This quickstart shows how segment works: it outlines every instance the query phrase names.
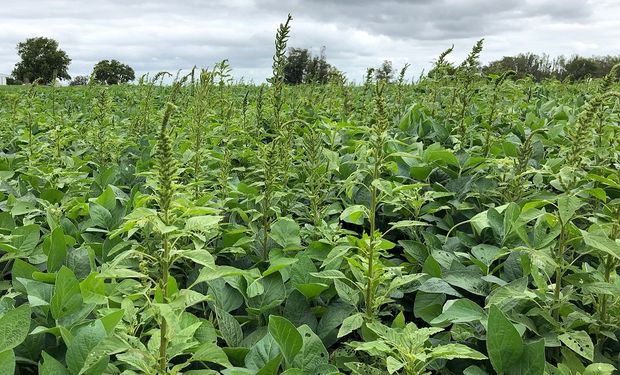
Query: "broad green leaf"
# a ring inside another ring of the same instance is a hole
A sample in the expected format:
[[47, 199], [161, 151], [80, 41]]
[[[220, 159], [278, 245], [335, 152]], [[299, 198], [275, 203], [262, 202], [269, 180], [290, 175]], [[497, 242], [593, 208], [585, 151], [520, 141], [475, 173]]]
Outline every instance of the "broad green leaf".
[[105, 279], [97, 277], [97, 272], [93, 272], [87, 277], [79, 284], [80, 290], [84, 303], [105, 304], [107, 300], [106, 292], [105, 287]]
[[48, 257], [47, 262], [47, 266], [48, 272], [54, 272], [58, 271], [63, 264], [67, 256], [67, 246], [64, 233], [61, 227], [56, 227], [52, 232], [49, 237], [46, 238], [44, 242], [44, 250], [48, 250], [46, 252]]
[[445, 305], [447, 306], [441, 314], [430, 322], [433, 325], [441, 324], [446, 322], [455, 323], [464, 323], [486, 319], [486, 315], [483, 309], [476, 303], [468, 299], [460, 299], [455, 301], [450, 301]]
[[200, 283], [218, 279], [223, 277], [232, 276], [241, 276], [249, 272], [247, 271], [236, 268], [229, 266], [219, 265], [214, 268], [205, 266], [201, 269], [198, 278], [191, 284], [194, 286]]
[[297, 368], [291, 368], [281, 373], [281, 375], [309, 375], [301, 369]]
[[576, 353], [593, 362], [594, 354], [594, 346], [592, 341], [589, 335], [584, 331], [572, 331], [574, 332], [569, 332], [559, 335], [558, 339], [564, 344]]
[[488, 321], [486, 346], [489, 358], [494, 369], [500, 374], [506, 374], [511, 367], [519, 360], [524, 350], [523, 342], [519, 333], [511, 322], [507, 319], [499, 308], [491, 304]]
[[116, 204], [116, 197], [112, 188], [109, 184], [101, 195], [95, 199], [95, 202], [109, 211], [111, 211], [115, 208]]
[[321, 293], [329, 288], [329, 286], [325, 284], [319, 283], [306, 283], [302, 284], [298, 284], [294, 287], [308, 299], [312, 299], [320, 295]]
[[271, 226], [269, 236], [279, 245], [285, 249], [293, 249], [300, 248], [301, 244], [300, 233], [300, 227], [295, 221], [287, 217], [280, 217]]
[[583, 238], [586, 244], [587, 245], [614, 257], [620, 260], [620, 242], [612, 240], [605, 236], [600, 234], [589, 233], [584, 231], [582, 231]]
[[89, 205], [89, 214], [91, 219], [94, 226], [105, 229], [111, 229], [113, 222], [113, 218], [111, 213], [104, 207], [96, 203], [91, 202]]
[[545, 344], [543, 339], [536, 340], [538, 341], [525, 344], [523, 352], [520, 359], [512, 366], [508, 372], [511, 375], [543, 375], [544, 373], [546, 361], [545, 358]]
[[54, 290], [54, 286], [49, 284], [19, 277], [18, 276], [17, 281], [23, 285], [26, 290], [28, 298], [28, 301], [31, 307], [44, 306], [49, 305], [51, 301], [53, 294]]
[[237, 347], [243, 338], [243, 332], [241, 327], [238, 321], [230, 314], [224, 310], [217, 307], [215, 310], [218, 322], [218, 327], [222, 336], [230, 348], [231, 347]]
[[203, 266], [212, 268], [216, 268], [214, 256], [206, 249], [201, 249], [199, 250], [188, 250], [178, 251], [174, 253], [178, 255], [183, 258], [188, 259], [194, 262]]
[[446, 300], [446, 295], [444, 294], [427, 293], [423, 292], [418, 292], [415, 297], [414, 304], [414, 316], [423, 320], [429, 323], [435, 318], [441, 314], [443, 305]]
[[503, 214], [503, 232], [502, 230], [504, 236], [508, 236], [512, 232], [521, 212], [521, 208], [516, 204], [511, 202], [506, 208]]
[[562, 195], [559, 196], [557, 201], [558, 207], [558, 211], [560, 219], [565, 226], [572, 218], [575, 214], [577, 210], [585, 204], [581, 199], [575, 196]]
[[503, 239], [507, 235], [504, 231], [504, 219], [501, 213], [500, 213], [494, 208], [490, 208], [487, 212], [487, 219], [489, 224], [493, 230], [499, 237]]
[[421, 284], [418, 288], [418, 290], [424, 292], [429, 293], [446, 294], [458, 297], [462, 297], [462, 295], [448, 284], [447, 282], [439, 278], [429, 278]]
[[114, 329], [121, 320], [122, 319], [125, 312], [121, 309], [118, 310], [110, 313], [106, 315], [100, 319], [107, 333], [108, 334], [112, 334], [114, 330]]
[[583, 375], [612, 375], [616, 369], [613, 365], [604, 363], [596, 363], [588, 365], [583, 373]]
[[29, 305], [25, 304], [16, 308], [8, 310], [5, 314], [0, 317], [0, 352], [12, 349], [16, 347], [24, 341], [30, 329], [31, 315], [31, 310]]
[[15, 228], [12, 232], [12, 245], [16, 250], [20, 254], [29, 255], [35, 248], [39, 242], [40, 236], [40, 227], [34, 223], [29, 225], [21, 226]]
[[7, 350], [0, 352], [0, 374], [11, 375], [15, 373], [16, 361], [14, 351], [11, 349], [7, 349]]
[[263, 277], [265, 277], [269, 275], [287, 267], [297, 262], [299, 260], [295, 258], [291, 258], [279, 257], [281, 258], [277, 258], [270, 261], [270, 265], [268, 269], [263, 272]]
[[360, 292], [356, 287], [355, 289], [356, 284], [349, 285], [349, 284], [339, 279], [334, 279], [334, 285], [336, 290], [340, 298], [353, 306], [357, 306], [359, 302], [360, 298]]
[[206, 342], [201, 345], [197, 348], [192, 356], [191, 360], [194, 361], [209, 362], [217, 364], [228, 368], [232, 366], [225, 352], [215, 343], [210, 342]]
[[425, 226], [429, 226], [429, 224], [424, 222], [413, 220], [405, 220], [401, 221], [390, 223], [391, 226], [390, 229], [406, 228], [415, 227]]
[[43, 362], [40, 366], [39, 370], [41, 375], [71, 375], [71, 373], [66, 369], [64, 365], [48, 354], [44, 350], [42, 353]]
[[480, 367], [472, 365], [472, 366], [467, 367], [463, 372], [463, 375], [490, 375], [485, 371], [480, 368]]
[[337, 338], [342, 337], [358, 329], [363, 325], [364, 319], [362, 313], [356, 313], [356, 314], [349, 316], [345, 318], [338, 332]]
[[264, 337], [251, 347], [245, 358], [245, 366], [252, 370], [259, 370], [265, 367], [271, 361], [280, 355], [280, 350], [278, 345], [271, 334], [267, 333]]
[[268, 330], [271, 334], [278, 345], [284, 357], [287, 364], [292, 364], [295, 356], [301, 349], [303, 345], [303, 341], [302, 337], [293, 324], [285, 318], [274, 315], [269, 316]]
[[201, 216], [195, 216], [186, 220], [185, 229], [189, 231], [200, 232], [208, 232], [212, 230], [217, 227], [218, 223], [222, 220], [223, 216], [209, 215], [205, 215]]
[[388, 356], [386, 360], [386, 364], [387, 370], [389, 374], [392, 374], [404, 367], [405, 364], [403, 362], [399, 361], [393, 357], [392, 356]]
[[329, 355], [321, 339], [314, 333], [310, 327], [306, 325], [302, 325], [297, 330], [302, 335], [303, 343], [301, 350], [294, 358], [292, 365], [303, 370], [308, 374], [317, 374], [321, 365], [328, 363]]
[[353, 224], [359, 225], [363, 225], [364, 219], [368, 217], [367, 210], [366, 206], [358, 205], [354, 205], [346, 208], [340, 215], [340, 219], [346, 222]]
[[80, 285], [77, 279], [71, 270], [64, 266], [63, 265], [56, 275], [55, 289], [51, 302], [51, 308], [52, 316], [57, 320], [63, 317], [71, 314], [77, 311], [81, 308], [83, 302], [80, 289]]
[[437, 359], [444, 359], [449, 360], [457, 358], [471, 359], [478, 360], [483, 360], [488, 358], [481, 353], [465, 345], [459, 344], [445, 344], [432, 348], [430, 356]]
[[77, 374], [84, 369], [83, 368], [88, 358], [99, 343], [101, 343], [106, 336], [106, 332], [102, 322], [98, 320], [88, 325], [80, 328], [80, 329], [67, 349], [66, 356], [66, 362], [69, 369], [73, 374]]
[[283, 357], [281, 353], [279, 355], [271, 360], [262, 368], [254, 375], [277, 375], [279, 371], [280, 366]]

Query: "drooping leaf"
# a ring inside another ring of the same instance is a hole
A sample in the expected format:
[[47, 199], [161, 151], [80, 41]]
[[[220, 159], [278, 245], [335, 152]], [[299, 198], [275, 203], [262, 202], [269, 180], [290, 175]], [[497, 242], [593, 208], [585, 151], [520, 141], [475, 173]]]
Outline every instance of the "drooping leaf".
[[494, 369], [500, 374], [505, 374], [520, 358], [524, 349], [523, 341], [519, 333], [511, 322], [507, 319], [499, 308], [494, 305], [491, 305], [489, 314], [487, 332], [487, 338], [486, 345], [489, 358]]
[[287, 363], [292, 364], [294, 358], [301, 349], [303, 345], [303, 340], [301, 335], [293, 325], [285, 318], [274, 315], [270, 315], [269, 320], [268, 329], [271, 334], [278, 345]]

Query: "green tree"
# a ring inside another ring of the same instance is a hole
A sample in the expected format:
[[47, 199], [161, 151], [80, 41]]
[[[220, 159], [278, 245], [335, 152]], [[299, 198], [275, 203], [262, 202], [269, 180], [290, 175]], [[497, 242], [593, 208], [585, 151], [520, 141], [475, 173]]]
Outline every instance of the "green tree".
[[78, 86], [87, 85], [89, 81], [89, 77], [84, 75], [80, 75], [75, 77], [74, 78], [70, 83], [69, 85], [72, 86]]
[[290, 48], [286, 60], [286, 64], [284, 68], [284, 75], [285, 81], [289, 84], [299, 84], [303, 83], [307, 68], [309, 62], [311, 58], [311, 55], [308, 49], [296, 48]]
[[41, 83], [48, 84], [54, 80], [54, 73], [58, 79], [71, 79], [68, 73], [68, 68], [71, 60], [65, 52], [59, 48], [58, 42], [54, 39], [42, 37], [34, 37], [22, 42], [17, 45], [17, 50], [20, 57], [21, 61], [16, 64], [12, 74], [16, 79], [26, 82], [32, 82], [40, 78]]
[[94, 79], [97, 83], [110, 85], [124, 83], [135, 80], [135, 72], [130, 66], [113, 59], [114, 60], [102, 60], [93, 67]]
[[314, 57], [308, 49], [298, 48], [291, 48], [288, 52], [284, 68], [284, 79], [287, 84], [316, 83], [323, 84], [327, 83], [336, 75], [340, 73], [337, 69], [327, 62], [325, 52], [325, 48], [323, 47], [320, 54]]
[[572, 56], [567, 62], [565, 66], [565, 74], [570, 77], [573, 81], [577, 81], [586, 78], [591, 78], [602, 77], [607, 73], [602, 71], [600, 64], [595, 58], [589, 58], [578, 56]]
[[392, 62], [387, 60], [384, 60], [380, 67], [379, 67], [374, 70], [375, 76], [375, 78], [379, 81], [384, 81], [389, 82], [393, 79], [394, 75], [394, 68]]

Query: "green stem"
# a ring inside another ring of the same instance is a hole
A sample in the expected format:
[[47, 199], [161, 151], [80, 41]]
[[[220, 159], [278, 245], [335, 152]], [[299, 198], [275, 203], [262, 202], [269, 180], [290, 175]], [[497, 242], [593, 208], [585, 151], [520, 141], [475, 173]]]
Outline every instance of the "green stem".
[[556, 276], [554, 292], [554, 307], [553, 316], [556, 321], [559, 322], [560, 312], [560, 296], [562, 280], [563, 272], [563, 256], [565, 245], [565, 231], [564, 224], [562, 224], [562, 227], [559, 240], [558, 247], [556, 254], [556, 261], [558, 265], [556, 269]]

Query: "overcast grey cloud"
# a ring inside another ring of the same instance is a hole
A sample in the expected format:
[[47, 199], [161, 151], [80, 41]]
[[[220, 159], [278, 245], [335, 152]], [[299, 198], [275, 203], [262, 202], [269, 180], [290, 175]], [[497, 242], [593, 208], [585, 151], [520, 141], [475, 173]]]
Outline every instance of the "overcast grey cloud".
[[552, 56], [573, 54], [594, 55], [620, 54], [620, 0], [365, 0], [215, 0], [211, 1], [191, 0], [82, 0], [4, 0], [0, 12], [0, 73], [10, 73], [18, 59], [15, 45], [29, 37], [42, 36], [55, 38], [73, 60], [69, 71], [71, 75], [89, 74], [94, 64], [101, 59], [117, 59], [132, 66], [138, 74], [209, 66], [228, 57], [236, 77], [262, 82], [269, 75], [275, 30], [290, 11], [294, 18], [289, 46], [308, 48], [318, 53], [322, 45], [326, 47], [328, 60], [354, 80], [360, 81], [367, 66], [378, 66], [384, 59], [391, 60], [398, 67], [407, 62], [413, 65], [413, 75], [428, 68], [432, 60], [442, 51], [454, 43], [455, 49], [452, 59], [459, 60], [465, 56], [475, 41], [484, 37], [486, 42], [481, 60], [489, 61], [521, 52], [547, 53]]

